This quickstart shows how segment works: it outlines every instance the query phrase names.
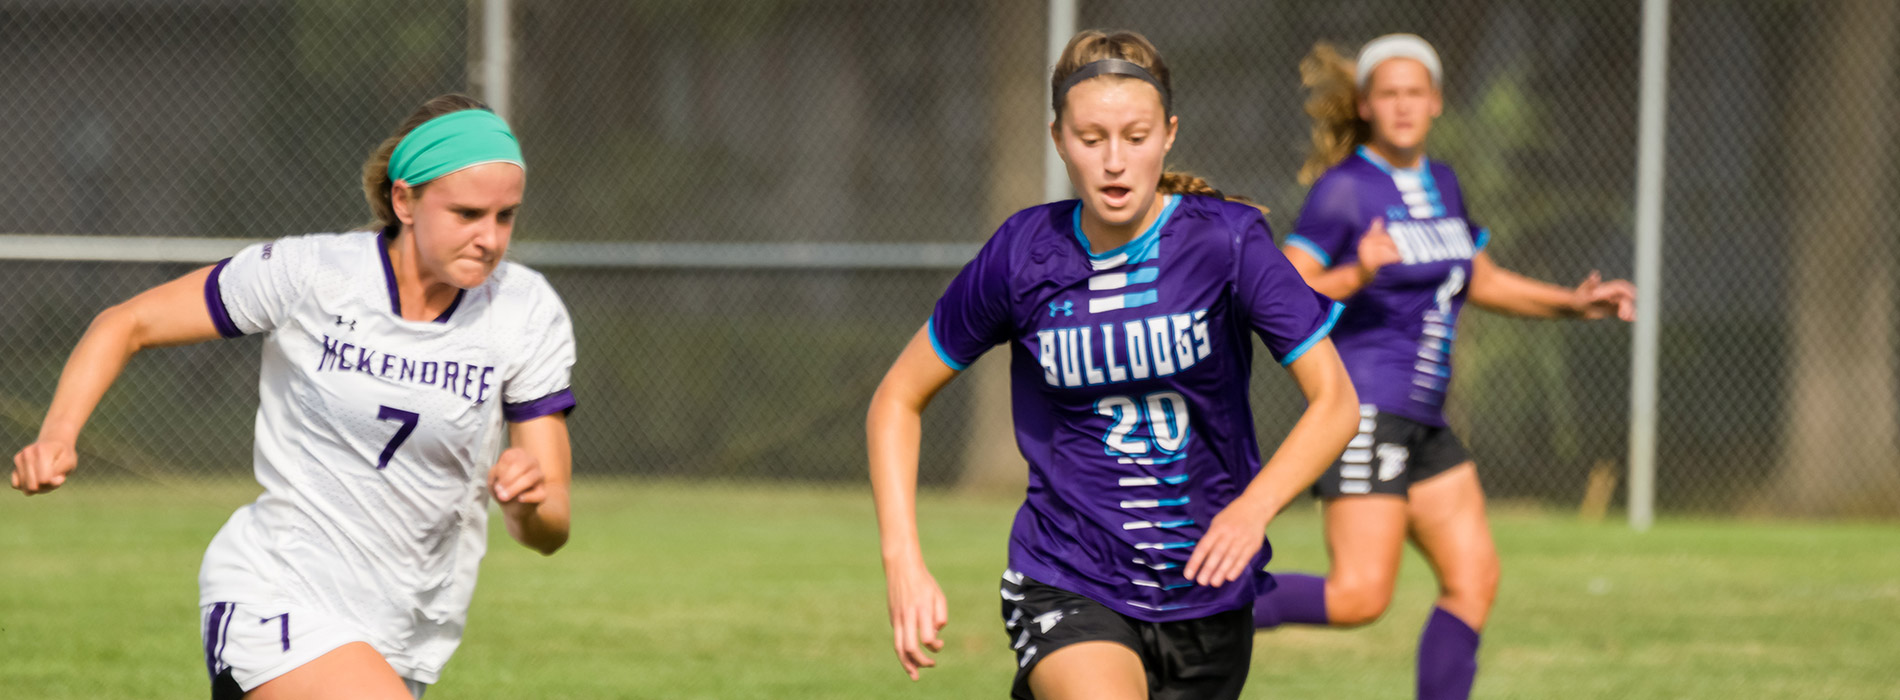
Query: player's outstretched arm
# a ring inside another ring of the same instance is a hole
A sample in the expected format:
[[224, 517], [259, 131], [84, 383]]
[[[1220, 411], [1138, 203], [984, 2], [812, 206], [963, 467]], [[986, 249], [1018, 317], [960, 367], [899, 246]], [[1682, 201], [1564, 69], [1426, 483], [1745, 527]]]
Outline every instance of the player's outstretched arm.
[[1576, 288], [1567, 288], [1524, 277], [1496, 264], [1487, 253], [1480, 252], [1474, 259], [1469, 298], [1472, 303], [1494, 312], [1536, 318], [1580, 318], [1592, 320], [1604, 318], [1612, 314], [1624, 321], [1634, 321], [1637, 289], [1627, 281], [1619, 279], [1604, 282], [1595, 270]]
[[146, 348], [196, 343], [220, 337], [204, 300], [204, 285], [213, 267], [206, 267], [144, 292], [97, 314], [71, 355], [62, 372], [54, 396], [36, 441], [15, 454], [10, 486], [28, 495], [48, 492], [62, 485], [76, 465], [75, 446], [79, 433], [105, 393], [133, 355]]
[[921, 433], [921, 413], [935, 394], [957, 376], [933, 351], [927, 326], [914, 335], [878, 387], [872, 399], [867, 418], [867, 438], [872, 486], [878, 520], [894, 649], [903, 668], [912, 680], [920, 678], [920, 669], [935, 666], [935, 661], [924, 651], [939, 652], [944, 646], [937, 633], [947, 624], [947, 600], [926, 567], [921, 550], [916, 519], [916, 489]]
[[568, 539], [570, 526], [571, 451], [565, 413], [555, 413], [526, 421], [508, 423], [511, 447], [501, 454], [488, 477], [489, 490], [501, 507], [509, 534], [519, 543], [549, 556], [562, 547]]
[[1358, 399], [1348, 374], [1330, 339], [1323, 339], [1287, 367], [1309, 402], [1305, 412], [1240, 496], [1214, 517], [1182, 573], [1200, 585], [1219, 586], [1240, 578], [1261, 547], [1267, 527], [1273, 516], [1316, 480], [1341, 453], [1358, 429]]

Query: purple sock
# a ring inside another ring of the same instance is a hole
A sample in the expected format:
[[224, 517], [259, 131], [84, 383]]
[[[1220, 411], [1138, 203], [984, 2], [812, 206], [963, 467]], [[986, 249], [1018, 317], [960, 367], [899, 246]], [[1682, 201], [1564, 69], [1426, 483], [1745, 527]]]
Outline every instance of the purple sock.
[[1272, 574], [1276, 587], [1256, 600], [1254, 610], [1255, 628], [1272, 628], [1284, 624], [1328, 625], [1329, 619], [1325, 609], [1325, 578], [1306, 574]]
[[1469, 697], [1477, 669], [1477, 653], [1481, 635], [1459, 618], [1441, 608], [1435, 608], [1422, 634], [1418, 654], [1417, 679], [1416, 689], [1418, 700], [1465, 700]]

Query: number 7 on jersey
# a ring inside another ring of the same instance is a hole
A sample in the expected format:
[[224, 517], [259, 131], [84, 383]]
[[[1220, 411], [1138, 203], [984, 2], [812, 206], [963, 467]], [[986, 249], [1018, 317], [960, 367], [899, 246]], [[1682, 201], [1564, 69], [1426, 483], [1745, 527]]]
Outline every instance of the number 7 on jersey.
[[397, 449], [413, 432], [419, 421], [419, 414], [387, 406], [380, 406], [378, 420], [395, 420], [400, 421], [401, 425], [381, 453], [376, 468], [380, 470], [386, 467]]

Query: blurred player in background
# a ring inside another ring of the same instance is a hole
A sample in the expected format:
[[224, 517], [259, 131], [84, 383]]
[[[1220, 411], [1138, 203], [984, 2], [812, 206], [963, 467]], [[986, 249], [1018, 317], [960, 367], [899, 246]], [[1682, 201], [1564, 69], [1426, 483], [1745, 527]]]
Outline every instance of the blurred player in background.
[[29, 495], [57, 489], [76, 465], [75, 443], [87, 419], [131, 357], [143, 349], [265, 333], [255, 437], [255, 473], [266, 492], [233, 515], [208, 548], [200, 574], [204, 653], [214, 699], [419, 698], [459, 644], [485, 543], [489, 493], [500, 503], [511, 536], [532, 549], [551, 554], [568, 539], [570, 453], [565, 415], [575, 404], [568, 382], [575, 350], [566, 308], [543, 276], [503, 259], [525, 186], [525, 165], [509, 125], [472, 98], [451, 94], [430, 100], [373, 152], [363, 171], [365, 193], [377, 220], [373, 231], [290, 237], [246, 248], [227, 260], [159, 286], [98, 314], [68, 360], [38, 439], [15, 455], [11, 485]]
[[[920, 551], [914, 503], [922, 413], [932, 396], [993, 345], [1010, 346], [1015, 436], [1030, 469], [1027, 497], [1015, 520], [1001, 589], [1004, 627], [1020, 666], [1011, 691], [1015, 698], [1236, 698], [1247, 677], [1253, 630], [1249, 607], [1264, 583], [1265, 527], [1274, 514], [1314, 479], [1347, 443], [1357, 419], [1357, 398], [1327, 335], [1341, 307], [1308, 287], [1274, 244], [1260, 210], [1225, 200], [1202, 180], [1162, 170], [1179, 125], [1171, 110], [1169, 72], [1153, 46], [1138, 34], [1085, 31], [1070, 40], [1054, 70], [1052, 135], [1080, 199], [1032, 207], [1011, 217], [954, 280], [887, 374], [872, 400], [867, 427], [895, 650], [913, 680], [943, 645], [937, 633], [947, 621], [946, 602]], [[1247, 396], [1255, 334], [1295, 379], [1311, 404], [1263, 469]]]
[[1300, 175], [1313, 186], [1285, 248], [1287, 258], [1313, 288], [1346, 304], [1333, 335], [1361, 402], [1359, 433], [1313, 488], [1323, 501], [1326, 538], [1332, 562], [1328, 575], [1274, 574], [1278, 586], [1261, 596], [1255, 608], [1256, 624], [1264, 629], [1287, 623], [1356, 627], [1381, 617], [1392, 596], [1403, 540], [1409, 536], [1434, 568], [1441, 591], [1419, 645], [1416, 692], [1420, 699], [1467, 698], [1476, 672], [1478, 640], [1498, 586], [1499, 566], [1473, 461], [1443, 418], [1457, 318], [1466, 299], [1495, 312], [1539, 318], [1634, 318], [1635, 289], [1625, 281], [1601, 282], [1594, 272], [1574, 290], [1534, 281], [1497, 266], [1484, 251], [1489, 233], [1471, 220], [1453, 170], [1424, 156], [1425, 138], [1442, 108], [1440, 61], [1433, 47], [1417, 36], [1396, 33], [1369, 42], [1352, 63], [1323, 43], [1302, 63], [1303, 82], [1314, 91], [1307, 108], [1314, 121], [1314, 151]]

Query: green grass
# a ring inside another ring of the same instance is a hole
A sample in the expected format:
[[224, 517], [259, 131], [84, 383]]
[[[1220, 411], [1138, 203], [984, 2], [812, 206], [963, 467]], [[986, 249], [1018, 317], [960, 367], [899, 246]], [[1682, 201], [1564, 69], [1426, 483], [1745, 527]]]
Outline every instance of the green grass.
[[[463, 646], [430, 698], [1004, 698], [1013, 663], [998, 619], [995, 593], [1013, 502], [930, 494], [921, 505], [926, 554], [952, 605], [941, 666], [915, 685], [904, 679], [890, 652], [874, 524], [867, 490], [761, 485], [720, 487], [615, 481], [579, 486], [574, 540], [556, 557], [545, 558], [513, 545], [497, 525]], [[1485, 639], [1477, 698], [1900, 698], [1895, 625], [1900, 622], [1900, 540], [1892, 525], [1666, 520], [1646, 535], [1546, 512], [1501, 509], [1492, 516], [1506, 567], [1503, 594]], [[255, 495], [255, 485], [210, 484], [191, 489], [87, 481], [82, 477], [51, 497], [0, 499], [0, 696], [11, 698], [189, 698], [207, 695], [197, 621], [195, 576], [203, 547], [232, 509]], [[1353, 631], [1290, 629], [1259, 636], [1249, 698], [1409, 698], [1412, 654], [1433, 590], [1426, 566], [1410, 557], [1391, 613], [1377, 625]], [[1280, 569], [1318, 570], [1325, 561], [1313, 512], [1299, 506], [1273, 527]]]

